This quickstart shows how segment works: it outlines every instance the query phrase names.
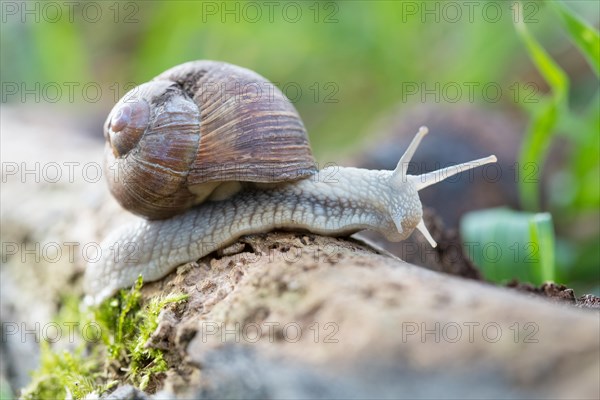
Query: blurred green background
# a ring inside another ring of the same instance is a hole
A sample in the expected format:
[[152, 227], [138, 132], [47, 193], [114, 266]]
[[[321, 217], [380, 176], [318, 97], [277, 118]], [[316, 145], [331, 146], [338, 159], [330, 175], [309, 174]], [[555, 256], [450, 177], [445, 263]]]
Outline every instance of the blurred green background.
[[[436, 84], [454, 82], [465, 89], [459, 100], [527, 121], [534, 121], [556, 89], [532, 59], [532, 50], [514, 26], [522, 22], [564, 73], [568, 83], [564, 96], [536, 146], [524, 138], [521, 160], [532, 158], [543, 166], [550, 141], [558, 134], [570, 144], [568, 157], [557, 179], [560, 194], [540, 203], [537, 188], [521, 187], [523, 207], [531, 211], [551, 211], [557, 233], [557, 280], [569, 284], [578, 283], [589, 289], [600, 285], [600, 248], [598, 244], [599, 166], [598, 75], [557, 11], [546, 2], [478, 1], [471, 2], [413, 1], [376, 1], [216, 2], [212, 1], [84, 2], [69, 5], [65, 2], [2, 2], [1, 61], [2, 101], [9, 104], [36, 103], [67, 108], [82, 119], [92, 115], [90, 130], [101, 139], [100, 124], [118, 98], [132, 87], [181, 62], [198, 59], [222, 60], [250, 68], [276, 83], [291, 99], [304, 119], [318, 161], [340, 161], [366, 144], [374, 121], [397, 107], [423, 101], [419, 95], [407, 97], [403, 83], [413, 82], [435, 90]], [[567, 8], [593, 26], [598, 27], [600, 13], [597, 1], [568, 1]], [[465, 82], [492, 83], [502, 89], [502, 95], [491, 100], [478, 88], [473, 99], [468, 99]], [[22, 88], [48, 90], [39, 102]], [[63, 90], [56, 102], [53, 89], [52, 83]], [[454, 99], [440, 96], [439, 103], [454, 104]], [[67, 96], [69, 84], [75, 88], [72, 100]], [[424, 102], [436, 102], [435, 95], [427, 95]], [[533, 83], [535, 90], [527, 92], [526, 83]], [[523, 100], [526, 95], [539, 101], [531, 103]], [[81, 93], [86, 84], [91, 93]], [[93, 92], [99, 86], [100, 97]]]

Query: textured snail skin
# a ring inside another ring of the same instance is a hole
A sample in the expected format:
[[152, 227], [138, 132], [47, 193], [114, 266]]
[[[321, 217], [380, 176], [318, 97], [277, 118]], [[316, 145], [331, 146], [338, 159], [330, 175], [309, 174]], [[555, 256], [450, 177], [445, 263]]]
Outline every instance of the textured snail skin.
[[[336, 167], [329, 167], [310, 178], [299, 181], [243, 191], [226, 200], [206, 202], [170, 219], [164, 220], [141, 220], [136, 224], [125, 226], [112, 233], [102, 244], [102, 258], [99, 262], [88, 265], [84, 280], [87, 304], [97, 304], [114, 294], [118, 289], [131, 286], [141, 273], [145, 282], [158, 280], [174, 270], [178, 265], [198, 259], [233, 242], [242, 235], [281, 229], [307, 230], [314, 233], [335, 236], [346, 235], [365, 229], [380, 231], [388, 240], [397, 241], [407, 238], [422, 219], [422, 210], [416, 186], [410, 176], [398, 177], [391, 171], [383, 171]], [[121, 254], [116, 253], [117, 248], [121, 249]]]

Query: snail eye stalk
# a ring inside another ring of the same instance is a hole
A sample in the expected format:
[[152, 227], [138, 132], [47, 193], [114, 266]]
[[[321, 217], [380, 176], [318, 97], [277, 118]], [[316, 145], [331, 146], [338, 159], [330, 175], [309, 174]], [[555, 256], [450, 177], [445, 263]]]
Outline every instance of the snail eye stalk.
[[412, 176], [411, 178], [417, 189], [419, 191], [429, 186], [440, 182], [461, 172], [466, 171], [486, 164], [498, 162], [495, 155], [491, 155], [487, 157], [475, 160], [444, 168], [417, 176]]

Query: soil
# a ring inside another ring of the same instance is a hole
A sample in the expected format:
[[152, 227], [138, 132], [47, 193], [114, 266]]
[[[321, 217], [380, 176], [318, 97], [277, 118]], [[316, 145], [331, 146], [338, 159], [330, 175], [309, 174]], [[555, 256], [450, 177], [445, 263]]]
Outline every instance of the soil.
[[564, 285], [550, 282], [544, 283], [537, 287], [528, 283], [523, 283], [513, 280], [506, 285], [507, 287], [515, 289], [522, 292], [531, 293], [548, 299], [557, 303], [561, 303], [570, 304], [582, 308], [600, 309], [600, 297], [589, 294], [576, 298], [574, 290]]

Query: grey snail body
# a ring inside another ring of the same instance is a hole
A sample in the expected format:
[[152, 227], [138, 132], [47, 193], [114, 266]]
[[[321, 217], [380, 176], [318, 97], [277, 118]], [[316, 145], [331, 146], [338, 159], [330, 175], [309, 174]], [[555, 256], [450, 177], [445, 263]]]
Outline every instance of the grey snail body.
[[[144, 217], [138, 223], [118, 229], [103, 241], [101, 260], [87, 266], [84, 281], [87, 303], [96, 304], [111, 296], [119, 289], [132, 285], [140, 274], [147, 281], [159, 280], [183, 263], [196, 260], [231, 243], [243, 235], [276, 229], [303, 230], [325, 235], [342, 236], [366, 229], [380, 231], [388, 240], [399, 241], [407, 238], [415, 228], [421, 231], [432, 245], [436, 245], [424, 225], [418, 191], [455, 174], [497, 160], [491, 156], [419, 176], [406, 175], [408, 163], [428, 129], [421, 128], [393, 171], [384, 171], [337, 167], [316, 171], [303, 123], [294, 108], [284, 96], [265, 79], [251, 71], [225, 63], [206, 61], [195, 61], [175, 67], [130, 92], [112, 110], [105, 125], [105, 162], [107, 166], [118, 164], [118, 179], [109, 179], [110, 190], [124, 208]], [[240, 85], [260, 85], [268, 88], [272, 95], [267, 98], [239, 97]], [[127, 256], [116, 257], [110, 250], [116, 244], [128, 245], [132, 250]]]

